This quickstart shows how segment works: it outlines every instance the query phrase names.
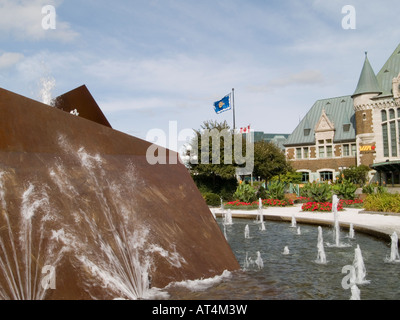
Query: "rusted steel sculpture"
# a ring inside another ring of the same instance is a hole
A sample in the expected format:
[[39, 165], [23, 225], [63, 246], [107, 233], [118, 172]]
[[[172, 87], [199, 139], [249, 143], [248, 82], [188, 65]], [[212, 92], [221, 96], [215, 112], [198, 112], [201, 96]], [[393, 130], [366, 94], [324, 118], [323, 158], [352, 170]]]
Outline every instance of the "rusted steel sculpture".
[[[239, 265], [224, 236], [183, 164], [150, 165], [145, 156], [150, 143], [112, 129], [88, 89], [84, 85], [55, 99], [55, 108], [0, 88], [0, 299], [128, 299], [151, 298], [151, 288], [163, 288], [171, 282], [211, 277], [222, 274], [224, 270], [238, 270]], [[69, 113], [76, 109], [79, 117]], [[169, 159], [170, 150], [166, 150]]]

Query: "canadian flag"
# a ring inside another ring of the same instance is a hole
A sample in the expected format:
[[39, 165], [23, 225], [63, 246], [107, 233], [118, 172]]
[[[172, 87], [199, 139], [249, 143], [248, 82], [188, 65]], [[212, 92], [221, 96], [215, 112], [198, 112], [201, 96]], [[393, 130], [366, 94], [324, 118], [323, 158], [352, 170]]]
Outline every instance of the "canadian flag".
[[242, 128], [240, 129], [240, 133], [250, 133], [251, 126], [249, 125], [248, 127]]

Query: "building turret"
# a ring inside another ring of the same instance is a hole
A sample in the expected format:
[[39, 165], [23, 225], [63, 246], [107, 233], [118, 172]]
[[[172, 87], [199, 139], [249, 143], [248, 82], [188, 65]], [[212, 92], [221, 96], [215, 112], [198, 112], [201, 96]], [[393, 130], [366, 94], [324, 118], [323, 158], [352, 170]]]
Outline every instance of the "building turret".
[[356, 90], [352, 97], [353, 99], [356, 122], [356, 131], [357, 137], [356, 141], [357, 145], [357, 165], [363, 164], [368, 165], [374, 162], [375, 153], [370, 153], [366, 154], [360, 151], [371, 147], [375, 148], [375, 142], [376, 138], [374, 134], [373, 125], [373, 109], [374, 103], [373, 99], [380, 95], [382, 92], [379, 83], [368, 59], [367, 52], [365, 54], [365, 59], [363, 67]]
[[365, 60], [363, 68], [360, 77], [355, 93], [353, 94], [353, 98], [354, 98], [359, 95], [368, 94], [378, 94], [382, 93], [382, 90], [381, 90], [376, 76], [374, 72], [368, 59], [367, 52], [365, 54]]

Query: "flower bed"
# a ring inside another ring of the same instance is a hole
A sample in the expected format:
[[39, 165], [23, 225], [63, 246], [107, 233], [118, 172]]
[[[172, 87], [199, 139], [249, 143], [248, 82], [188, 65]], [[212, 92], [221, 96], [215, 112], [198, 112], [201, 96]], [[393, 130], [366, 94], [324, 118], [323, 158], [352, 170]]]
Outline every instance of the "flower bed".
[[[321, 203], [319, 202], [306, 202], [308, 203], [304, 203], [302, 207], [302, 211], [313, 212], [317, 211], [318, 212], [331, 212], [332, 210], [332, 203], [328, 202]], [[343, 204], [339, 202], [338, 207], [337, 206], [338, 211], [342, 211], [343, 209]]]
[[[224, 205], [225, 209], [232, 209], [251, 210], [258, 209], [259, 205], [259, 201], [256, 201], [249, 203], [236, 200], [237, 201], [229, 202]], [[288, 200], [268, 199], [263, 199], [262, 202], [263, 207], [280, 207], [293, 206], [293, 203], [294, 204], [292, 200]]]
[[257, 209], [258, 207], [258, 202], [246, 203], [248, 202], [242, 202], [238, 200], [234, 200], [236, 201], [229, 202], [225, 204], [224, 203], [224, 208], [227, 209], [233, 209], [250, 210]]
[[308, 197], [307, 197], [306, 197], [301, 196], [297, 197], [296, 201], [300, 203], [302, 203], [313, 202], [311, 201], [312, 199]]
[[281, 207], [293, 206], [294, 204], [293, 200], [288, 199], [288, 200], [269, 199], [263, 199], [262, 202], [263, 206]]
[[349, 208], [362, 208], [364, 203], [365, 202], [361, 199], [356, 199], [354, 200], [340, 200], [340, 204], [344, 207]]
[[[306, 211], [313, 212], [315, 211], [320, 212], [332, 212], [332, 203], [328, 202], [318, 203], [320, 202], [306, 201], [302, 207], [302, 211]], [[225, 209], [257, 210], [259, 206], [259, 201], [249, 202], [242, 202], [238, 200], [224, 204]], [[290, 200], [266, 199], [262, 200], [263, 207], [281, 207], [294, 206], [294, 201]], [[338, 211], [342, 211], [346, 208], [361, 208], [363, 204], [363, 200], [358, 199], [356, 200], [345, 200], [341, 199], [338, 205]], [[310, 199], [303, 198], [301, 200], [308, 200]]]
[[[302, 209], [304, 211], [312, 211], [327, 212], [331, 212], [332, 210], [332, 203], [328, 202], [320, 203], [318, 202], [308, 201], [303, 204]], [[338, 211], [343, 211], [345, 207], [346, 208], [362, 208], [363, 206], [363, 200], [359, 199], [353, 200], [347, 200], [341, 199], [339, 202], [338, 207]], [[303, 198], [299, 200], [305, 200], [305, 198]]]

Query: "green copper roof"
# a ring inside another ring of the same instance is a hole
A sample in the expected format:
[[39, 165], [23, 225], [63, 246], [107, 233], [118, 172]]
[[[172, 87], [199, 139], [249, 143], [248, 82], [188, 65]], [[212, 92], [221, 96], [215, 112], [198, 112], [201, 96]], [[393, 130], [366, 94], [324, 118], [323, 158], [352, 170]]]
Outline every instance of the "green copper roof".
[[392, 95], [392, 80], [399, 75], [400, 71], [400, 43], [382, 68], [378, 74], [377, 79], [380, 85], [382, 91], [382, 95]]
[[338, 143], [342, 141], [348, 141], [355, 140], [356, 136], [355, 127], [355, 113], [353, 107], [353, 100], [351, 96], [344, 96], [335, 98], [325, 99], [317, 101], [305, 117], [286, 141], [285, 146], [300, 145], [310, 145], [315, 144], [315, 128], [322, 115], [322, 111], [325, 110], [325, 112], [330, 121], [334, 123], [335, 131], [334, 142]]
[[371, 93], [381, 93], [382, 91], [379, 84], [376, 76], [373, 70], [366, 54], [366, 56], [364, 64], [358, 84], [355, 92], [353, 96], [360, 94]]
[[311, 145], [315, 144], [315, 128], [322, 115], [322, 110], [324, 109], [329, 119], [334, 124], [335, 130], [334, 142], [338, 143], [342, 142], [355, 140], [356, 136], [355, 123], [355, 115], [352, 97], [359, 94], [372, 93], [380, 94], [376, 98], [392, 95], [392, 80], [400, 74], [400, 45], [399, 45], [376, 76], [366, 55], [363, 67], [357, 87], [353, 96], [346, 96], [335, 98], [318, 100], [286, 141], [285, 146], [306, 145]]

